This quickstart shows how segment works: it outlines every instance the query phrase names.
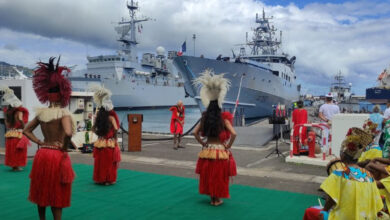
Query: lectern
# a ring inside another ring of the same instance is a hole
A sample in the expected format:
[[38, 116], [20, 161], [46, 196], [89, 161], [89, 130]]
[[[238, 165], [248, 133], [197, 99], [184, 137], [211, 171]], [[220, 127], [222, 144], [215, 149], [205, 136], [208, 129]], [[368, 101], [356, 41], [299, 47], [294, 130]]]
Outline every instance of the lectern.
[[128, 151], [132, 152], [137, 151], [141, 151], [142, 137], [142, 127], [143, 115], [141, 114], [128, 114]]

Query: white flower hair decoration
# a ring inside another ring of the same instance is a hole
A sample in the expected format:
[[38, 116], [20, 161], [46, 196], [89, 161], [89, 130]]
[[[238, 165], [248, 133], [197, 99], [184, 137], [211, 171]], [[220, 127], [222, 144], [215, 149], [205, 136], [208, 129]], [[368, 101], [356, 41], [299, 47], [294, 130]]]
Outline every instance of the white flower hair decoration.
[[111, 95], [112, 95], [111, 91], [99, 85], [92, 85], [89, 89], [89, 91], [94, 92], [94, 94], [93, 99], [96, 104], [98, 108], [102, 107], [107, 111], [109, 111], [113, 109], [113, 105], [111, 99]]
[[221, 109], [224, 101], [226, 95], [230, 86], [230, 82], [228, 79], [224, 78], [224, 74], [215, 74], [212, 70], [208, 69], [206, 69], [198, 78], [194, 79], [194, 85], [201, 87], [200, 92], [200, 97], [203, 104], [206, 108], [209, 106], [210, 101], [218, 100], [218, 104]]
[[3, 105], [9, 105], [13, 107], [20, 107], [22, 104], [22, 102], [18, 99], [14, 93], [14, 91], [7, 86], [5, 85], [0, 85], [0, 91], [4, 93], [3, 94], [2, 101]]

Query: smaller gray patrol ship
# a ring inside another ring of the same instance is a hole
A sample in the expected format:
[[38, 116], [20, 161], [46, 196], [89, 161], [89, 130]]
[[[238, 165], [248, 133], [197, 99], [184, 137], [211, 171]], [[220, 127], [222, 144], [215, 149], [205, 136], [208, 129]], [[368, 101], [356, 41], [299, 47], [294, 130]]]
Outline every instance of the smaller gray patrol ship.
[[[222, 74], [231, 81], [231, 87], [226, 97], [223, 107], [232, 109], [238, 101], [238, 106], [246, 119], [266, 117], [272, 114], [273, 105], [282, 104], [288, 106], [294, 101], [299, 100], [300, 86], [296, 84], [296, 78], [294, 64], [296, 60], [295, 56], [291, 57], [287, 54], [280, 51], [282, 33], [281, 31], [279, 41], [275, 36], [276, 29], [269, 22], [271, 18], [267, 18], [263, 10], [262, 18], [257, 15], [255, 21], [258, 26], [254, 28], [252, 40], [248, 42], [248, 34], [247, 41], [240, 49], [238, 57], [233, 54], [233, 58], [220, 56], [216, 59], [210, 59], [201, 57], [187, 56], [179, 56], [174, 59], [174, 63], [185, 80], [185, 88], [189, 95], [195, 98], [202, 112], [204, 109], [199, 97], [199, 89], [193, 85], [193, 80], [206, 69], [211, 69], [217, 74]], [[250, 55], [246, 54], [246, 47], [251, 49]]]
[[116, 109], [151, 108], [161, 108], [174, 105], [178, 100], [182, 100], [185, 105], [197, 105], [192, 98], [185, 98], [184, 82], [180, 75], [174, 72], [172, 60], [177, 54], [175, 51], [168, 51], [168, 57], [165, 56], [165, 49], [162, 47], [157, 47], [156, 51], [157, 55], [150, 53], [143, 54], [140, 63], [137, 52], [137, 45], [136, 32], [142, 31], [142, 23], [151, 19], [147, 18], [138, 19], [136, 15], [138, 8], [138, 3], [132, 0], [127, 5], [130, 16], [129, 20], [122, 19], [115, 28], [119, 36], [118, 40], [122, 45], [115, 55], [88, 56], [87, 70], [75, 71], [69, 78], [72, 83], [73, 91], [85, 91], [92, 84], [98, 83], [111, 90], [113, 103]]

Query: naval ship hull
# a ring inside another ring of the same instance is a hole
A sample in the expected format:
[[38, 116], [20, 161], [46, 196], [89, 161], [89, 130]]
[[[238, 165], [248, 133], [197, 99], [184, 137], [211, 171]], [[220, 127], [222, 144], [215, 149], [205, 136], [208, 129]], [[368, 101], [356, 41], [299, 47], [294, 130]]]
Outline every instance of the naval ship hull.
[[366, 91], [366, 100], [373, 103], [378, 104], [387, 103], [387, 102], [390, 98], [390, 89], [380, 88], [375, 87], [373, 88], [367, 88]]
[[225, 73], [224, 76], [230, 80], [231, 86], [224, 101], [223, 108], [232, 109], [235, 105], [240, 85], [241, 76], [245, 74], [242, 81], [241, 92], [239, 99], [238, 112], [241, 108], [246, 119], [258, 118], [270, 116], [273, 110], [272, 105], [283, 104], [289, 107], [292, 102], [299, 99], [299, 90], [297, 86], [274, 75], [270, 69], [245, 63], [236, 63], [218, 60], [203, 58], [188, 56], [181, 56], [174, 59], [174, 64], [185, 81], [185, 89], [190, 96], [195, 98], [201, 111], [205, 110], [199, 97], [199, 89], [194, 87], [193, 80], [206, 69], [211, 69], [217, 74]]
[[193, 98], [185, 97], [185, 92], [183, 87], [172, 86], [168, 85], [164, 86], [144, 83], [144, 81], [130, 80], [125, 79], [121, 80], [116, 80], [94, 79], [78, 77], [72, 77], [71, 80], [73, 91], [84, 91], [89, 88], [93, 84], [100, 84], [112, 91], [112, 96], [111, 98], [116, 109], [139, 109], [162, 108], [169, 107], [176, 104], [178, 100], [182, 100], [184, 105], [189, 106], [197, 106]]

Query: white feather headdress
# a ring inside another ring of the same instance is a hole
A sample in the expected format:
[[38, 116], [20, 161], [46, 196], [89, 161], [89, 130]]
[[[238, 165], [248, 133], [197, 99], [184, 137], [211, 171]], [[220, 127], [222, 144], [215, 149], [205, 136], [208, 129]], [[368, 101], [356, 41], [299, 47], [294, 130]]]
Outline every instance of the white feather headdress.
[[199, 77], [194, 80], [194, 84], [197, 86], [201, 86], [200, 93], [200, 97], [203, 104], [203, 105], [207, 108], [210, 102], [211, 101], [218, 100], [218, 104], [220, 108], [221, 108], [228, 90], [230, 86], [230, 81], [222, 76], [225, 74], [221, 74], [217, 75], [211, 70], [207, 69], [202, 73], [201, 73]]
[[18, 99], [14, 93], [14, 91], [7, 86], [5, 85], [0, 85], [0, 91], [4, 93], [2, 99], [3, 106], [4, 105], [9, 105], [13, 107], [20, 107], [22, 104], [22, 102]]
[[113, 105], [111, 99], [111, 95], [112, 95], [111, 91], [99, 85], [94, 85], [90, 87], [89, 90], [90, 91], [94, 92], [94, 94], [93, 99], [99, 109], [101, 107], [105, 108], [105, 110], [109, 111], [113, 109]]

